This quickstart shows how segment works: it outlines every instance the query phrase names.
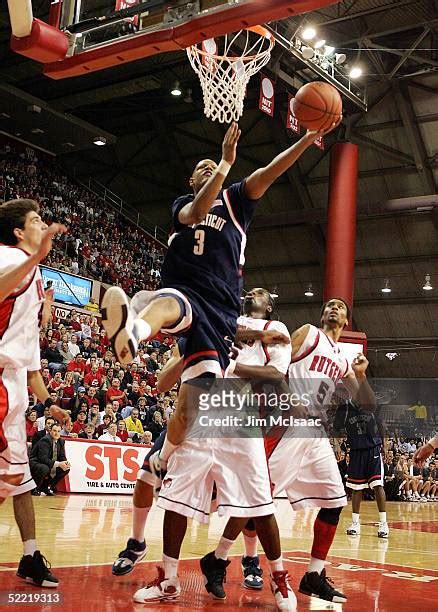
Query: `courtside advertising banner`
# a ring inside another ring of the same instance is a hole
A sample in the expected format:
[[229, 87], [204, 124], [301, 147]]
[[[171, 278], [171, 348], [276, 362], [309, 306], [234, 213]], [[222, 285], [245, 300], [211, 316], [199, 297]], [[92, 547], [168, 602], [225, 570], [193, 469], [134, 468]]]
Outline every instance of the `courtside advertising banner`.
[[141, 468], [144, 458], [149, 451], [149, 447], [137, 444], [105, 442], [75, 439], [65, 439], [65, 450], [67, 459], [71, 465], [69, 474], [64, 480], [65, 491], [75, 493], [126, 494], [132, 494], [137, 477], [137, 472]]

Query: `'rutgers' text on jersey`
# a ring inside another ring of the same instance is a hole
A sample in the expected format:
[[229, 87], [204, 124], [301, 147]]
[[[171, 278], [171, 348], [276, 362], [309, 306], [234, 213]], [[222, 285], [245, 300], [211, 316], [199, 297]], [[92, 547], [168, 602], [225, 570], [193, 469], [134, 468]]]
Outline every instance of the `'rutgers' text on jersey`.
[[[37, 265], [27, 276], [21, 284], [0, 305], [0, 368], [25, 369], [35, 371], [40, 369], [39, 327], [42, 305], [44, 301], [44, 293], [40, 271]], [[5, 273], [10, 269], [23, 263], [29, 255], [19, 248], [0, 245], [0, 272]]]
[[325, 334], [322, 330], [310, 325], [305, 339], [298, 353], [293, 356], [289, 369], [289, 384], [292, 391], [310, 395], [311, 401], [310, 413], [314, 409], [326, 408], [329, 404], [337, 383], [351, 372], [347, 359], [341, 352], [338, 344]]
[[238, 314], [240, 307], [240, 298], [242, 287], [242, 268], [245, 262], [244, 253], [246, 245], [246, 232], [254, 214], [256, 201], [248, 199], [245, 194], [245, 181], [241, 181], [221, 191], [204, 220], [196, 225], [188, 226], [179, 223], [178, 216], [183, 207], [194, 199], [193, 194], [180, 197], [172, 204], [172, 231], [168, 242], [169, 246], [161, 271], [162, 286], [176, 288], [182, 291], [191, 290], [204, 297], [208, 301]]

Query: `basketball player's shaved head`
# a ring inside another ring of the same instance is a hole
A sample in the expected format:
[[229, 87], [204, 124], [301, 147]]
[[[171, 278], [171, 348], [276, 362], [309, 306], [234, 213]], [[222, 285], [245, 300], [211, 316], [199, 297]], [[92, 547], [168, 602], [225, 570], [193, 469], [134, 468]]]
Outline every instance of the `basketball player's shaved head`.
[[243, 305], [243, 311], [245, 315], [255, 318], [261, 318], [270, 320], [274, 307], [274, 301], [269, 291], [263, 288], [254, 288], [247, 292], [244, 298]]
[[200, 160], [195, 167], [191, 177], [189, 183], [193, 190], [194, 194], [198, 193], [203, 186], [213, 174], [217, 167], [217, 163], [212, 160], [208, 159]]

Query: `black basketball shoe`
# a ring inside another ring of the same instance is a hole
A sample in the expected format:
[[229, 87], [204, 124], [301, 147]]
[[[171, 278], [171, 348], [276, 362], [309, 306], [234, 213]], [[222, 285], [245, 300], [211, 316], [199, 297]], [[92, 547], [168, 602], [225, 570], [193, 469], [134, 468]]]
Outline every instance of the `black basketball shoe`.
[[112, 573], [117, 576], [122, 576], [131, 572], [134, 568], [135, 564], [142, 560], [147, 552], [146, 541], [140, 542], [132, 538], [130, 538], [127, 543], [126, 548], [120, 552], [118, 557], [112, 567]]
[[51, 565], [43, 555], [38, 550], [32, 555], [34, 556], [28, 555], [22, 557], [17, 571], [17, 576], [40, 587], [54, 588], [58, 588], [59, 581], [50, 571]]
[[244, 580], [243, 585], [245, 588], [259, 590], [263, 588], [263, 571], [260, 566], [259, 557], [257, 556], [253, 557], [247, 556], [243, 556], [241, 563], [244, 576]]
[[320, 574], [317, 572], [306, 572], [301, 581], [299, 587], [299, 592], [311, 596], [318, 597], [321, 599], [337, 603], [344, 603], [348, 600], [346, 596], [334, 588], [332, 580], [326, 576], [326, 571], [324, 568]]
[[217, 559], [215, 556], [214, 552], [210, 552], [200, 560], [200, 564], [201, 570], [205, 578], [205, 587], [208, 593], [210, 593], [214, 598], [223, 600], [226, 599], [226, 594], [223, 587], [223, 583], [226, 582], [226, 569], [230, 562], [229, 560]]

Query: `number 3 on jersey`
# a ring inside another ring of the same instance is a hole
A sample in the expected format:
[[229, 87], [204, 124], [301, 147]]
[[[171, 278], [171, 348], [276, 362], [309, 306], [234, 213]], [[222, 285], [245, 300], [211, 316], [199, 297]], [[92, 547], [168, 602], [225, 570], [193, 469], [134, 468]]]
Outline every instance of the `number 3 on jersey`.
[[194, 246], [193, 251], [195, 255], [202, 255], [204, 251], [205, 232], [206, 231], [201, 229], [197, 229], [194, 235], [196, 242]]

